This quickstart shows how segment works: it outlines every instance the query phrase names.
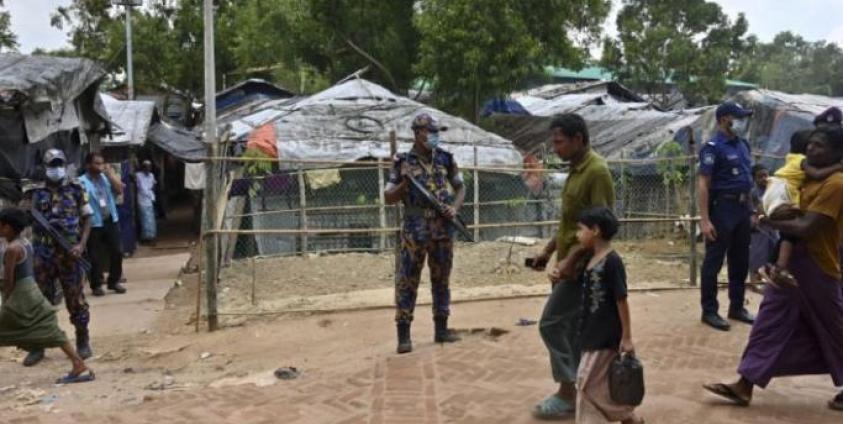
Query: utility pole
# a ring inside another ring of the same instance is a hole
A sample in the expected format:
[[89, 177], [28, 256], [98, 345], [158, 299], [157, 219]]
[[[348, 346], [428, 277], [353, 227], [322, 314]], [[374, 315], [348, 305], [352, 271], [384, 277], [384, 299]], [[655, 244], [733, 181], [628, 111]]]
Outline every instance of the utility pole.
[[[204, 124], [205, 142], [207, 146], [208, 156], [213, 159], [206, 162], [206, 174], [204, 194], [204, 227], [205, 232], [216, 229], [217, 205], [217, 190], [220, 182], [217, 174], [218, 164], [214, 158], [218, 158], [218, 149], [216, 129], [215, 84], [214, 27], [214, 9], [213, 0], [203, 0], [204, 28], [204, 103], [205, 111]], [[204, 239], [205, 278], [204, 282], [207, 299], [207, 315], [209, 331], [215, 331], [218, 326], [217, 303], [218, 257], [218, 234], [212, 233], [209, 235], [203, 234]]]
[[127, 59], [127, 82], [128, 100], [134, 100], [133, 64], [132, 50], [132, 21], [131, 17], [132, 13], [132, 7], [141, 6], [143, 5], [143, 0], [112, 0], [112, 5], [120, 5], [124, 6], [126, 15], [125, 19], [126, 33]]

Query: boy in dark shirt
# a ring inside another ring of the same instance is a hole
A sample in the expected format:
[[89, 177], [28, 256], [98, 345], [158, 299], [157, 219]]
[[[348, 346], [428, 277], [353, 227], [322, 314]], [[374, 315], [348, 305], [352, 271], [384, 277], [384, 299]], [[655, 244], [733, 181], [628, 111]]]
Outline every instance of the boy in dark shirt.
[[602, 207], [585, 210], [578, 218], [577, 238], [581, 246], [589, 252], [587, 265], [580, 275], [583, 295], [582, 315], [580, 339], [582, 355], [578, 371], [576, 417], [576, 423], [608, 421], [628, 424], [644, 422], [634, 414], [634, 407], [615, 403], [609, 395], [609, 367], [619, 354], [635, 354], [631, 336], [631, 325], [627, 294], [626, 276], [622, 258], [612, 249], [611, 240], [618, 230], [618, 221], [609, 209]]

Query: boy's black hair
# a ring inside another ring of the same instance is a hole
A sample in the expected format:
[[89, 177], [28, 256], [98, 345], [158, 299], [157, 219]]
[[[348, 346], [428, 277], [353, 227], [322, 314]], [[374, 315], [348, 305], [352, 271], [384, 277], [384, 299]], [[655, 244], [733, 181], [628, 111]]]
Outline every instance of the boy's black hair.
[[605, 241], [609, 241], [618, 233], [619, 223], [613, 212], [609, 209], [605, 207], [594, 207], [584, 210], [579, 214], [577, 222], [582, 224], [590, 228], [597, 227], [600, 229], [601, 236]]
[[8, 225], [12, 227], [16, 234], [20, 234], [27, 226], [28, 228], [30, 222], [28, 214], [22, 210], [17, 208], [7, 208], [0, 211], [0, 223]]
[[587, 125], [584, 119], [580, 115], [573, 113], [567, 113], [556, 116], [551, 122], [549, 130], [559, 129], [568, 137], [574, 137], [578, 133], [582, 135], [583, 143], [589, 146], [590, 140]]
[[761, 170], [769, 171], [769, 169], [765, 166], [761, 164], [756, 164], [751, 168], [752, 176], [755, 177]]
[[805, 154], [807, 149], [808, 142], [814, 130], [806, 129], [804, 130], [800, 130], [794, 133], [791, 138], [790, 143], [790, 153], [799, 154]]

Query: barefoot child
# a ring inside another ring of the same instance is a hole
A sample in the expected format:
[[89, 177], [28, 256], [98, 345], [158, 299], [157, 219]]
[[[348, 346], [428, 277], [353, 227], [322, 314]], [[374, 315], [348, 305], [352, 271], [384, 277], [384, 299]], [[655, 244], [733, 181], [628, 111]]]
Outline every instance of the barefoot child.
[[1, 291], [2, 301], [0, 308], [0, 346], [15, 346], [27, 350], [60, 347], [72, 362], [72, 370], [64, 377], [55, 382], [62, 384], [93, 381], [94, 375], [70, 344], [63, 331], [59, 328], [55, 310], [43, 295], [33, 279], [33, 249], [30, 243], [19, 234], [27, 227], [28, 216], [22, 210], [10, 208], [0, 211], [0, 236], [7, 242], [3, 258], [3, 274]]
[[610, 366], [620, 353], [634, 354], [631, 332], [630, 314], [627, 299], [626, 275], [622, 258], [612, 249], [611, 240], [618, 230], [618, 221], [607, 207], [599, 207], [585, 210], [578, 218], [577, 240], [589, 253], [586, 269], [581, 273], [579, 282], [583, 289], [583, 301], [580, 340], [582, 355], [577, 378], [576, 423], [606, 422], [639, 423], [644, 422], [635, 415], [633, 406], [616, 404], [611, 398], [609, 391], [609, 376]]
[[[799, 207], [800, 191], [805, 179], [820, 181], [839, 171], [843, 171], [843, 164], [838, 163], [825, 168], [818, 168], [808, 165], [805, 160], [805, 152], [812, 130], [803, 130], [795, 132], [791, 139], [790, 153], [786, 155], [784, 165], [776, 171], [769, 181], [763, 197], [763, 206], [765, 215], [772, 221], [785, 221], [799, 217], [802, 213]], [[760, 274], [768, 276], [767, 280], [774, 284], [794, 286], [796, 282], [793, 277], [787, 269], [793, 248], [798, 239], [787, 235], [782, 235], [773, 266], [769, 269], [761, 269]]]

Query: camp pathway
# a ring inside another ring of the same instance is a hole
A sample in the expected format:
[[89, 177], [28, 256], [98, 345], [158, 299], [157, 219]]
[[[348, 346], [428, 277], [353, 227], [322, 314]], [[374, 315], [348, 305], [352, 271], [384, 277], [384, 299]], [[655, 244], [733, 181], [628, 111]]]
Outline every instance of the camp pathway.
[[[311, 353], [312, 363], [303, 365], [299, 379], [267, 382], [265, 376], [250, 379], [258, 384], [207, 386], [188, 391], [150, 392], [140, 404], [109, 410], [81, 409], [75, 412], [33, 413], [7, 417], [2, 422], [15, 423], [382, 423], [534, 423], [528, 412], [533, 404], [552, 391], [546, 355], [535, 326], [515, 326], [518, 317], [534, 317], [542, 304], [541, 298], [459, 304], [455, 310], [455, 326], [465, 328], [464, 323], [488, 323], [460, 343], [444, 346], [433, 345], [427, 318], [418, 318], [414, 335], [416, 351], [408, 355], [396, 356], [389, 311], [351, 312], [253, 324], [256, 332], [287, 331], [285, 325], [305, 329], [284, 334], [290, 343], [307, 340], [310, 351], [322, 351], [331, 361], [322, 361]], [[750, 327], [737, 324], [730, 333], [715, 332], [698, 323], [698, 294], [694, 290], [658, 293], [634, 293], [631, 300], [637, 351], [645, 365], [647, 396], [639, 412], [651, 423], [840, 423], [843, 415], [827, 409], [825, 403], [835, 393], [828, 375], [775, 380], [767, 390], [758, 390], [752, 408], [738, 408], [704, 393], [701, 383], [732, 378]], [[237, 328], [217, 333], [213, 336], [248, 341], [250, 331]], [[279, 352], [265, 351], [264, 356], [280, 356], [284, 346], [278, 341]], [[752, 293], [749, 306], [755, 310], [760, 298]], [[275, 361], [282, 364], [293, 356], [284, 355]], [[313, 346], [312, 340], [326, 340], [322, 346]]]

